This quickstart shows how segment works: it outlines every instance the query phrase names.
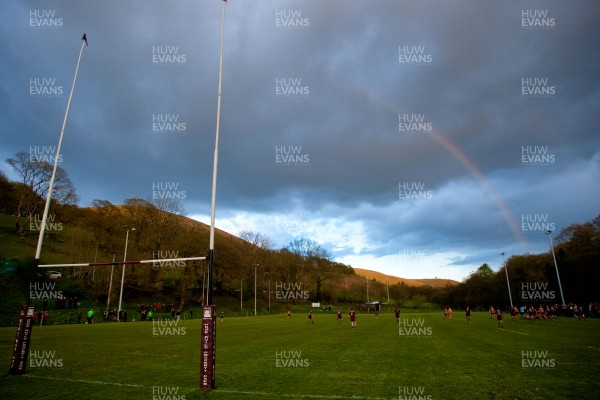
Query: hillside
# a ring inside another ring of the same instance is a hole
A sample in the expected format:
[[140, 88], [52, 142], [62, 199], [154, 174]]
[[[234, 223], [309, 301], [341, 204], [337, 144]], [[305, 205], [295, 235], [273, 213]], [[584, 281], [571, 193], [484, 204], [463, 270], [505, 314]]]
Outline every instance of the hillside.
[[448, 279], [417, 279], [416, 281], [420, 282], [427, 286], [437, 287], [454, 286], [460, 284], [460, 282], [454, 280]]
[[391, 285], [402, 283], [410, 287], [423, 287], [421, 286], [443, 287], [449, 285], [453, 286], [459, 284], [459, 282], [448, 279], [412, 279], [402, 278], [390, 275], [388, 275], [375, 271], [357, 268], [353, 268], [356, 274], [371, 280], [375, 280], [381, 283], [387, 283]]
[[[372, 271], [358, 269], [310, 254], [317, 243], [303, 238], [299, 247], [281, 249], [265, 248], [218, 229], [215, 236], [215, 263], [213, 293], [216, 303], [227, 309], [242, 313], [265, 313], [313, 303], [361, 305], [368, 300], [388, 301], [411, 308], [427, 303], [429, 293], [426, 280], [412, 280], [389, 276]], [[41, 264], [104, 262], [123, 259], [126, 239], [128, 237], [127, 260], [166, 259], [206, 255], [210, 228], [203, 223], [159, 209], [150, 202], [134, 198], [116, 206], [101, 200], [93, 207], [58, 207], [52, 213], [53, 224], [42, 244]], [[119, 267], [110, 285], [112, 267], [54, 267], [62, 276], [60, 280], [48, 283], [53, 287], [47, 296], [77, 298], [83, 307], [116, 307], [120, 302], [121, 271], [126, 271], [122, 292], [123, 307], [130, 310], [142, 304], [173, 303], [181, 307], [197, 307], [205, 298], [207, 266], [205, 262], [167, 262]], [[0, 325], [11, 325], [17, 309], [27, 296], [37, 240], [36, 219], [32, 222], [22, 219], [19, 232], [15, 228], [15, 215], [0, 213], [0, 307]], [[62, 310], [52, 318], [59, 322], [69, 320], [70, 314], [61, 315]], [[433, 280], [441, 286], [447, 284], [446, 280]], [[378, 280], [368, 285], [367, 279]]]

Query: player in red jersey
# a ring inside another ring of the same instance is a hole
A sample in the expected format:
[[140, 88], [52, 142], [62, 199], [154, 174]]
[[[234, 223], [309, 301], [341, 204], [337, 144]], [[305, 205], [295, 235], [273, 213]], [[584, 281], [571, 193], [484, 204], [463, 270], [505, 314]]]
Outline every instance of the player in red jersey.
[[470, 322], [471, 318], [471, 311], [470, 306], [467, 305], [465, 312], [466, 312], [466, 316], [467, 322]]
[[503, 328], [503, 317], [502, 312], [500, 308], [499, 307], [496, 311], [496, 317], [498, 325], [499, 328]]
[[351, 326], [354, 330], [356, 327], [356, 313], [353, 308], [352, 310], [351, 308], [350, 314], [349, 312], [351, 322]]
[[314, 324], [312, 312], [312, 310], [309, 310], [308, 317], [308, 323], [310, 324]]
[[337, 318], [338, 324], [341, 324], [342, 322], [342, 313], [341, 309], [338, 308], [337, 313]]

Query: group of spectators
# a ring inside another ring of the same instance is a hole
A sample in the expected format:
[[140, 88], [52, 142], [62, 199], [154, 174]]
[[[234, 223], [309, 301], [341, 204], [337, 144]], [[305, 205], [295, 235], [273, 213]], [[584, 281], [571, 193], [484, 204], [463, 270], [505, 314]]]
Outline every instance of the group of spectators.
[[[153, 304], [141, 304], [139, 309], [140, 315], [140, 321], [152, 321], [156, 312], [170, 313], [172, 320], [181, 320], [182, 311], [181, 307], [177, 308], [174, 303], [167, 304], [163, 303], [155, 303]], [[190, 317], [191, 319], [193, 314], [190, 310]]]
[[43, 310], [35, 313], [34, 316], [33, 321], [34, 319], [34, 324], [38, 322], [41, 327], [41, 325], [45, 325], [47, 322], [48, 316], [48, 312], [44, 310]]
[[[61, 296], [57, 296], [54, 300], [54, 309], [58, 310], [65, 309], [77, 309], [79, 304], [77, 296], [69, 297]], [[48, 307], [49, 299], [44, 299], [42, 303], [42, 311], [47, 311]]]
[[128, 315], [127, 310], [123, 310], [117, 311], [117, 309], [112, 309], [114, 310], [104, 310], [103, 313], [103, 317], [104, 321], [108, 322], [109, 321], [116, 321], [127, 322]]
[[[178, 320], [181, 318], [182, 312], [181, 308], [176, 308], [174, 303], [167, 304], [161, 303], [156, 303], [152, 304], [140, 304], [139, 309], [139, 321], [152, 321], [155, 317], [156, 312], [171, 313], [171, 320]], [[107, 310], [103, 311], [103, 318], [105, 322], [113, 321], [128, 322], [128, 314], [127, 310], [123, 310], [117, 311], [117, 308], [112, 310]], [[193, 316], [192, 311], [190, 311], [190, 318]]]
[[[139, 321], [152, 321], [156, 312], [165, 312], [170, 313], [172, 321], [181, 319], [182, 309], [176, 307], [174, 303], [167, 304], [161, 303], [154, 304], [141, 304], [139, 310], [140, 316]], [[128, 322], [128, 312], [126, 309], [118, 310], [116, 308], [111, 310], [104, 310], [102, 313], [103, 320], [106, 322], [112, 321], [117, 322]], [[56, 310], [64, 309], [66, 304], [71, 308], [78, 309], [77, 297], [70, 298], [62, 297], [56, 299]], [[48, 304], [48, 300], [44, 300], [41, 310], [35, 313], [34, 320], [41, 325], [46, 323], [48, 318], [48, 313], [47, 308]], [[93, 307], [85, 314], [88, 324], [93, 323], [94, 314]], [[83, 311], [80, 310], [77, 319], [77, 323], [81, 323], [84, 315]], [[192, 319], [193, 313], [190, 309], [189, 315]]]
[[[531, 321], [538, 320], [555, 320], [559, 317], [576, 317], [580, 320], [583, 320], [587, 317], [600, 318], [600, 303], [595, 303], [591, 303], [586, 307], [573, 303], [565, 304], [561, 305], [557, 304], [549, 305], [550, 304], [535, 306], [531, 305], [527, 306], [523, 305], [519, 306], [507, 307], [510, 313], [511, 319], [516, 320], [517, 318], [524, 319]], [[493, 306], [489, 309], [492, 319], [499, 312]]]

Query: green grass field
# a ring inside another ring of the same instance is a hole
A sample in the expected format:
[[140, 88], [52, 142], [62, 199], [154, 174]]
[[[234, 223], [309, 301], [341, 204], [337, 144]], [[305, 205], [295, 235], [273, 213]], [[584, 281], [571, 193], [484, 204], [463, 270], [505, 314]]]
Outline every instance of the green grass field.
[[[351, 329], [346, 310], [343, 325], [337, 325], [335, 314], [316, 311], [314, 325], [309, 325], [305, 314], [296, 313], [289, 321], [286, 316], [227, 318], [224, 323], [217, 323], [217, 347], [216, 390], [199, 392], [199, 375], [200, 319], [181, 321], [175, 326], [153, 326], [151, 322], [111, 323], [88, 325], [59, 325], [34, 328], [27, 375], [18, 376], [3, 375], [0, 382], [0, 399], [157, 399], [186, 400], [206, 398], [217, 399], [491, 399], [596, 399], [600, 396], [600, 320], [561, 319], [557, 321], [505, 321], [503, 330], [485, 313], [474, 313], [471, 323], [466, 324], [463, 312], [446, 321], [439, 313], [403, 314], [402, 332], [415, 331], [413, 336], [402, 335], [392, 313], [383, 313], [377, 321], [373, 314], [358, 314], [358, 329]], [[0, 357], [8, 368], [16, 328], [0, 328]]]

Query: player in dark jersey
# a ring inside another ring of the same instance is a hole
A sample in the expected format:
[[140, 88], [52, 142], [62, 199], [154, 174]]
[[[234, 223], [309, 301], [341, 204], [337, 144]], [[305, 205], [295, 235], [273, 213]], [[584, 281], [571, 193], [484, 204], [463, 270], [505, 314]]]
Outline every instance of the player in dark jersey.
[[471, 316], [471, 311], [470, 306], [467, 305], [465, 312], [466, 312], [466, 316], [467, 322], [470, 322]]
[[349, 312], [351, 322], [351, 326], [354, 330], [356, 327], [356, 313], [353, 308], [352, 310], [351, 308], [350, 314]]
[[308, 323], [310, 324], [314, 324], [312, 312], [312, 310], [309, 310], [308, 319]]
[[502, 312], [500, 308], [499, 307], [496, 311], [496, 317], [498, 325], [499, 328], [503, 328], [503, 317]]
[[338, 324], [341, 324], [342, 322], [342, 313], [341, 309], [338, 308], [337, 313], [337, 318]]
[[396, 307], [395, 310], [394, 310], [397, 323], [399, 323], [400, 317], [400, 309]]

